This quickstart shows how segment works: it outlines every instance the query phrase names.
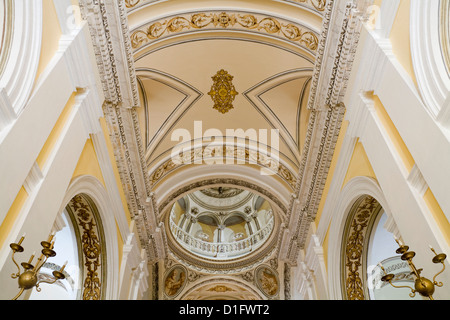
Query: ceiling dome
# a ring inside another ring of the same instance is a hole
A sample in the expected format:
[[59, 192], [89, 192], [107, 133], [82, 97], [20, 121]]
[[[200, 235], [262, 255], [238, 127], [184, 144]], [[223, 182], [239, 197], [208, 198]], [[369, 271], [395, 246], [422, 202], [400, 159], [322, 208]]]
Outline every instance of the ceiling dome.
[[170, 230], [175, 240], [185, 249], [199, 257], [217, 260], [228, 260], [243, 257], [253, 252], [263, 245], [270, 236], [274, 226], [274, 219], [271, 206], [265, 199], [249, 191], [235, 188], [223, 187], [214, 187], [193, 192], [180, 199], [173, 205], [169, 219]]

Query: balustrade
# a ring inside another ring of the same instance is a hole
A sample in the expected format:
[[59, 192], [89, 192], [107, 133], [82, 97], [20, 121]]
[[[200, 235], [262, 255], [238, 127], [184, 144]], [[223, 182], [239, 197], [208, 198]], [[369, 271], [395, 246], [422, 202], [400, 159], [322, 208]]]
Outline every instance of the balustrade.
[[248, 253], [255, 250], [263, 244], [271, 234], [274, 223], [273, 215], [264, 227], [257, 232], [241, 240], [230, 242], [209, 242], [197, 238], [183, 230], [171, 219], [169, 219], [170, 223], [170, 230], [180, 244], [187, 249], [191, 251], [210, 258], [215, 257], [220, 259], [224, 259]]

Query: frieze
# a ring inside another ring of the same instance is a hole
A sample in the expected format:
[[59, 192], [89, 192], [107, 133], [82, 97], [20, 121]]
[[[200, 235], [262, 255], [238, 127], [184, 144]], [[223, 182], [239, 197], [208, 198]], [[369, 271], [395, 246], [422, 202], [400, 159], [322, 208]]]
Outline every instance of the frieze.
[[183, 32], [191, 32], [203, 30], [237, 30], [255, 32], [276, 37], [290, 42], [297, 46], [301, 47], [313, 54], [316, 52], [318, 45], [318, 34], [313, 30], [299, 24], [270, 16], [263, 15], [244, 12], [227, 12], [220, 11], [216, 12], [199, 12], [171, 17], [158, 21], [154, 21], [131, 31], [131, 43], [134, 53], [157, 40]]

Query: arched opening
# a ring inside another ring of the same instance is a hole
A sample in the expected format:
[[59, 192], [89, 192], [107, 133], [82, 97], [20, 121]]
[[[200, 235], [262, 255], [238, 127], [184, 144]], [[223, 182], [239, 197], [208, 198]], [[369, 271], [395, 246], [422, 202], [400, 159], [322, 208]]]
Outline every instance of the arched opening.
[[[349, 300], [406, 300], [411, 299], [408, 288], [395, 288], [380, 279], [385, 275], [381, 267], [382, 265], [386, 272], [396, 275], [392, 282], [397, 286], [414, 284], [409, 267], [407, 262], [401, 260], [399, 255], [395, 251], [399, 247], [393, 234], [384, 227], [388, 218], [386, 212], [378, 201], [373, 196], [363, 195], [355, 201], [349, 212], [344, 229], [342, 247], [342, 257], [341, 261], [343, 297]], [[416, 300], [421, 298], [416, 296]]]
[[[265, 243], [271, 235], [274, 228], [274, 216], [270, 205], [267, 200], [259, 201], [261, 197], [247, 190], [223, 186], [206, 188], [191, 192], [173, 204], [169, 217], [169, 227], [173, 237], [184, 249], [202, 258], [221, 261], [243, 257], [254, 252]], [[252, 205], [259, 200], [258, 210]]]
[[62, 265], [66, 264], [64, 271], [65, 279], [57, 281], [51, 285], [43, 283], [38, 289], [34, 288], [31, 293], [29, 299], [34, 300], [100, 300], [105, 298], [106, 265], [105, 260], [106, 254], [103, 228], [97, 207], [91, 198], [85, 194], [78, 194], [71, 199], [64, 209], [58, 216], [53, 226], [55, 243], [54, 248], [57, 254], [42, 267], [40, 277], [44, 279], [51, 276], [52, 270], [60, 270]]
[[[367, 253], [367, 283], [370, 300], [407, 300], [412, 299], [409, 295], [411, 290], [407, 288], [394, 288], [388, 283], [382, 281], [381, 279], [385, 274], [381, 267], [385, 269], [386, 273], [391, 273], [395, 275], [392, 283], [398, 286], [404, 286], [408, 285], [414, 288], [414, 280], [407, 262], [402, 260], [400, 256], [394, 252], [400, 247], [394, 240], [393, 234], [384, 228], [387, 218], [385, 211], [382, 208], [375, 218], [370, 230], [368, 230], [369, 242]], [[413, 299], [422, 300], [421, 296], [417, 295]]]
[[44, 280], [48, 278], [51, 279], [53, 270], [60, 270], [63, 265], [66, 265], [63, 273], [66, 279], [59, 280], [54, 284], [50, 285], [45, 283], [41, 284], [39, 293], [34, 287], [30, 295], [30, 300], [75, 300], [80, 299], [80, 295], [82, 282], [82, 271], [80, 247], [80, 237], [77, 228], [74, 227], [74, 219], [66, 209], [58, 216], [53, 228], [56, 232], [54, 238], [55, 239], [54, 250], [58, 254], [42, 266], [40, 274], [40, 279]]

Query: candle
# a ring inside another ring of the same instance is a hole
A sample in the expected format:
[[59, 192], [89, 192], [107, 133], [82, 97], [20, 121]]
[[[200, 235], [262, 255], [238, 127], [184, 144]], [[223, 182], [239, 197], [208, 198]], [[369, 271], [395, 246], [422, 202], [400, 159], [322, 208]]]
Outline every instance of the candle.
[[26, 233], [24, 233], [19, 241], [18, 245], [19, 244], [20, 246], [23, 241], [26, 235]]
[[34, 251], [28, 262], [30, 265], [35, 256], [36, 252], [37, 251]]
[[61, 274], [63, 272], [68, 262], [69, 261], [65, 261], [65, 262], [61, 269], [60, 270]]
[[51, 242], [51, 241], [53, 238], [55, 234], [54, 230], [49, 236], [48, 240], [47, 241], [47, 242]]
[[430, 248], [432, 252], [436, 254], [435, 250], [434, 249], [430, 244], [429, 247]]
[[394, 238], [397, 243], [401, 246], [403, 246], [403, 244], [401, 240], [394, 235]]

